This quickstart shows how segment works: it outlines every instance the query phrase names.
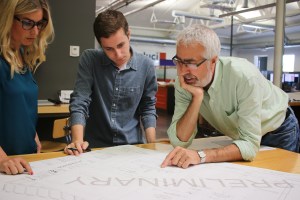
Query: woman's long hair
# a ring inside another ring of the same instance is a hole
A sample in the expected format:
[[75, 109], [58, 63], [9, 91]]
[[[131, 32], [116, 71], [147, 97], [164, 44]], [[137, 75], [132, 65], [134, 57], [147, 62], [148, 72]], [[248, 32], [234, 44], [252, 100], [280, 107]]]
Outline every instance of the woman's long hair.
[[54, 38], [54, 32], [52, 20], [48, 2], [45, 0], [0, 0], [0, 11], [1, 15], [0, 22], [0, 53], [4, 58], [10, 65], [11, 69], [11, 76], [13, 79], [14, 72], [20, 72], [20, 69], [23, 68], [22, 64], [17, 57], [19, 49], [13, 49], [11, 43], [11, 34], [13, 22], [15, 16], [29, 13], [37, 11], [39, 9], [43, 9], [43, 18], [48, 20], [47, 26], [42, 30], [40, 31], [38, 36], [32, 45], [22, 47], [23, 51], [23, 58], [26, 66], [28, 66], [30, 70], [34, 72], [40, 64], [46, 60], [45, 51], [48, 45]]

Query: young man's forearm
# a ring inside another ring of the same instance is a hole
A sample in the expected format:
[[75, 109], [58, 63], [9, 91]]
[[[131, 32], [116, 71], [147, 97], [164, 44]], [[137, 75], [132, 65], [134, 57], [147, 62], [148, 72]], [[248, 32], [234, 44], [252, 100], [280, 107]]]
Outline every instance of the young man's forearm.
[[156, 131], [154, 127], [150, 127], [146, 129], [145, 132], [147, 143], [154, 143], [156, 140]]
[[72, 138], [72, 142], [83, 142], [84, 126], [80, 124], [75, 124], [77, 125], [73, 125], [71, 128]]

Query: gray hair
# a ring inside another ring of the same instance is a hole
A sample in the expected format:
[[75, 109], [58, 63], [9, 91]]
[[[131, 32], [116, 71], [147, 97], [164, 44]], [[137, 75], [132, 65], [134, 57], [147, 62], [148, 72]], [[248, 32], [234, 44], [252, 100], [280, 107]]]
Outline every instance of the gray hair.
[[220, 40], [216, 33], [211, 29], [205, 26], [199, 24], [195, 24], [193, 25], [188, 27], [183, 30], [178, 34], [177, 39], [177, 46], [179, 43], [186, 46], [191, 45], [198, 43], [205, 48], [205, 51], [203, 56], [207, 59], [211, 59], [215, 56], [219, 56], [221, 48]]

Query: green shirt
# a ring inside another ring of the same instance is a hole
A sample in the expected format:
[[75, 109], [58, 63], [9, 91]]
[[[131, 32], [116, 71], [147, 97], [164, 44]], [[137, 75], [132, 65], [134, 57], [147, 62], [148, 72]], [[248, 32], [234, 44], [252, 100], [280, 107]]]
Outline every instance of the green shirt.
[[[230, 57], [221, 57], [216, 65], [214, 79], [212, 84], [208, 90], [204, 92], [204, 96], [199, 113], [217, 130], [225, 135], [230, 137], [234, 140], [233, 142], [240, 150], [244, 160], [253, 160], [260, 146], [261, 137], [267, 133], [276, 129], [283, 123], [288, 105], [288, 96], [286, 93], [266, 79], [254, 65], [245, 59]], [[192, 99], [192, 95], [181, 87], [177, 78], [175, 85], [175, 109], [171, 124], [168, 130], [168, 134], [171, 142], [174, 146], [182, 146], [186, 147], [190, 145], [197, 132], [197, 127], [194, 128], [193, 134], [188, 142], [183, 142], [178, 139], [176, 132], [176, 126], [177, 122], [184, 114]]]

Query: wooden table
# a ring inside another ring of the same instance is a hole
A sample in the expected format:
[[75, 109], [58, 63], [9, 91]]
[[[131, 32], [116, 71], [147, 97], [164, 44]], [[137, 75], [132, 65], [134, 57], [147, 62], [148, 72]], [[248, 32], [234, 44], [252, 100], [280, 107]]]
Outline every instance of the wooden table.
[[[279, 149], [273, 150], [267, 150], [258, 152], [256, 158], [251, 162], [232, 162], [237, 164], [268, 169], [291, 173], [300, 174], [300, 154], [299, 154], [285, 150]], [[32, 154], [18, 156], [24, 158], [29, 162], [59, 157], [66, 156], [63, 152], [54, 152], [50, 153]], [[148, 144], [141, 144], [136, 146], [148, 149], [157, 150], [165, 150], [171, 148], [167, 145], [161, 145], [161, 143], [152, 143]]]
[[300, 101], [291, 101], [293, 102], [289, 102], [289, 105], [292, 107], [296, 106], [300, 106]]
[[52, 117], [68, 116], [69, 114], [69, 104], [61, 104], [59, 105], [46, 105], [38, 106], [38, 113], [39, 117]]

